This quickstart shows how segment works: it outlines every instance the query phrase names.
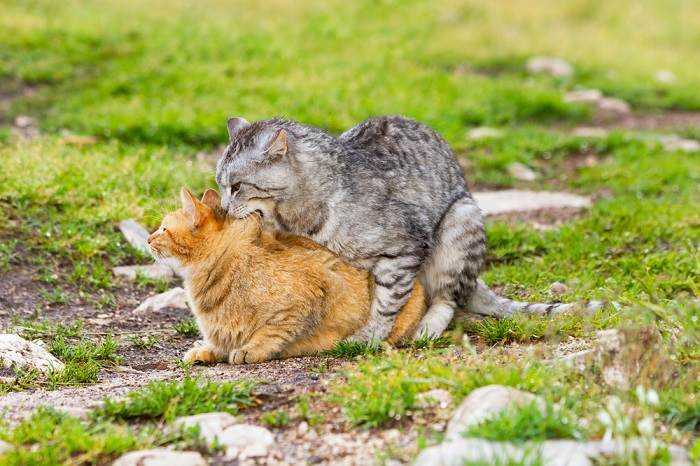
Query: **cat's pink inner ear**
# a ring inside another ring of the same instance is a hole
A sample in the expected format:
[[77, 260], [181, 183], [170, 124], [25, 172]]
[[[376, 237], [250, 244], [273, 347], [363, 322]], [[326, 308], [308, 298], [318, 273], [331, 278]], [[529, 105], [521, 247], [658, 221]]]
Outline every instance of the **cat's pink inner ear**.
[[198, 207], [198, 201], [194, 196], [187, 188], [183, 187], [180, 192], [180, 195], [183, 209], [190, 218], [191, 218], [193, 226], [197, 227], [202, 220], [200, 210]]
[[220, 196], [216, 190], [212, 189], [207, 189], [202, 198], [201, 202], [205, 205], [212, 209], [216, 209], [219, 205], [220, 201]]
[[288, 136], [286, 130], [281, 129], [277, 134], [268, 147], [266, 151], [270, 156], [282, 156], [287, 153], [288, 145]]
[[250, 124], [246, 119], [239, 117], [233, 117], [228, 119], [227, 124], [229, 136], [230, 141], [232, 141], [238, 132], [242, 129], [250, 125]]

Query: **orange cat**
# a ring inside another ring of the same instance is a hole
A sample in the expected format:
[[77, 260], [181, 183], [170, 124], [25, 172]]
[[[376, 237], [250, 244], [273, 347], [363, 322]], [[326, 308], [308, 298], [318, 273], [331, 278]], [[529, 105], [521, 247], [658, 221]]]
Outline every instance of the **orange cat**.
[[[251, 363], [312, 353], [332, 348], [336, 343], [350, 336], [367, 322], [373, 285], [368, 274], [345, 263], [331, 252], [310, 240], [290, 235], [276, 235], [262, 230], [260, 218], [255, 214], [243, 219], [226, 218], [218, 209], [220, 198], [216, 191], [209, 189], [200, 202], [184, 187], [181, 191], [182, 208], [165, 216], [159, 229], [149, 236], [148, 242], [154, 257], [160, 260], [175, 260], [185, 271], [185, 285], [193, 311], [205, 341], [204, 345], [190, 349], [184, 356], [184, 361], [208, 363], [227, 360], [232, 364]], [[387, 340], [391, 344], [410, 337], [426, 310], [423, 288], [417, 282], [410, 298], [402, 309]]]

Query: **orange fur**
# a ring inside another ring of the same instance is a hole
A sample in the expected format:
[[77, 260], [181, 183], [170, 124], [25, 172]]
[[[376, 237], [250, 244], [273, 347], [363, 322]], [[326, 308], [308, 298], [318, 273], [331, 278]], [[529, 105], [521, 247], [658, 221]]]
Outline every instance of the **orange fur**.
[[[205, 344], [187, 351], [184, 360], [208, 363], [224, 360], [234, 364], [259, 362], [275, 358], [291, 357], [330, 349], [339, 341], [350, 336], [368, 321], [373, 285], [367, 272], [352, 267], [321, 246], [305, 238], [263, 231], [260, 219], [255, 215], [242, 219], [229, 219], [217, 212], [219, 197], [215, 191], [209, 189], [200, 202], [184, 187], [181, 193], [183, 208], [167, 215], [158, 230], [149, 237], [149, 244], [155, 257], [161, 259], [175, 259], [186, 271], [185, 286]], [[426, 310], [424, 291], [417, 282], [410, 298], [398, 316], [387, 342], [394, 344], [411, 336]]]

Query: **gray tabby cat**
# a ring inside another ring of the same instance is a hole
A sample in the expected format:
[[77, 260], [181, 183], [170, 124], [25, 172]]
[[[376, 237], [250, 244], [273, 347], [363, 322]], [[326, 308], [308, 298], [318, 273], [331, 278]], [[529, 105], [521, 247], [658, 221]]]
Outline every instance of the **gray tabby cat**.
[[496, 296], [478, 277], [485, 263], [487, 244], [482, 215], [467, 187], [461, 169], [447, 143], [429, 127], [404, 117], [379, 117], [370, 119], [335, 137], [320, 129], [278, 118], [250, 123], [239, 117], [228, 121], [230, 143], [217, 165], [216, 179], [222, 194], [222, 206], [231, 216], [244, 217], [257, 210], [278, 229], [307, 237], [325, 246], [354, 265], [372, 271], [376, 284], [370, 320], [353, 338], [363, 340], [387, 337], [399, 308], [406, 302], [416, 278], [425, 286], [430, 306], [416, 334], [440, 335], [451, 321], [458, 306], [477, 313], [500, 316], [517, 311], [547, 313], [563, 310], [567, 305], [527, 305]]

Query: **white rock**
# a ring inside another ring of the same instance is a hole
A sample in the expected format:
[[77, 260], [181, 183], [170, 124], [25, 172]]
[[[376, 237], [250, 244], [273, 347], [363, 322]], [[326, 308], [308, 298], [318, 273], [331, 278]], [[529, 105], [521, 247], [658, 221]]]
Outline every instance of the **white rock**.
[[543, 404], [542, 398], [530, 393], [500, 385], [488, 385], [472, 391], [463, 401], [450, 420], [448, 425], [446, 434], [447, 438], [459, 438], [466, 429], [492, 417], [505, 410], [531, 403]]
[[477, 140], [497, 138], [501, 137], [504, 133], [500, 130], [495, 128], [489, 127], [477, 127], [469, 130], [467, 134], [467, 137], [472, 140]]
[[581, 137], [600, 138], [606, 138], [609, 134], [608, 130], [598, 127], [578, 127], [573, 129], [571, 134], [575, 136]]
[[144, 313], [156, 311], [165, 308], [188, 309], [187, 298], [187, 293], [183, 288], [179, 287], [174, 288], [162, 293], [151, 296], [142, 302], [134, 311], [136, 313]]
[[225, 429], [219, 436], [219, 440], [220, 444], [226, 447], [226, 457], [230, 459], [236, 458], [243, 459], [267, 456], [270, 448], [274, 442], [274, 437], [268, 429], [258, 426], [246, 424], [238, 424]]
[[4, 441], [0, 440], [0, 455], [2, 455], [12, 450], [13, 446], [10, 444]]
[[525, 165], [518, 162], [514, 162], [508, 165], [507, 170], [510, 175], [516, 179], [522, 181], [532, 181], [536, 180], [539, 176], [535, 172]]
[[247, 424], [237, 424], [235, 418], [227, 413], [207, 413], [198, 415], [183, 417], [176, 419], [173, 425], [177, 428], [188, 428], [199, 425], [200, 435], [206, 442], [211, 443], [215, 441], [226, 449], [226, 458], [231, 459], [242, 459], [266, 456], [271, 446], [274, 442], [274, 438], [271, 432], [265, 428]]
[[140, 251], [150, 256], [150, 251], [147, 240], [149, 235], [148, 230], [142, 225], [132, 219], [120, 221], [118, 227], [131, 246]]
[[677, 135], [660, 136], [659, 140], [664, 150], [671, 152], [679, 151], [686, 152], [696, 152], [700, 151], [700, 141], [684, 138]]
[[674, 84], [677, 80], [676, 76], [673, 72], [669, 70], [664, 69], [656, 72], [654, 77], [657, 82], [664, 84]]
[[447, 408], [452, 402], [451, 394], [446, 389], [433, 389], [423, 393], [419, 393], [416, 400], [418, 408], [425, 408], [437, 405], [438, 406], [443, 409]]
[[51, 406], [56, 410], [69, 416], [79, 419], [84, 420], [89, 418], [91, 410], [86, 408], [74, 406]]
[[569, 367], [575, 368], [577, 370], [581, 371], [586, 370], [588, 360], [595, 354], [594, 350], [590, 349], [586, 349], [563, 356], [552, 361], [556, 363], [561, 363]]
[[568, 92], [564, 95], [564, 101], [568, 103], [597, 103], [603, 96], [602, 92], [596, 89], [584, 89], [580, 90], [576, 90]]
[[597, 101], [597, 107], [599, 111], [605, 114], [616, 115], [626, 115], [630, 113], [630, 107], [628, 103], [623, 100], [616, 98], [604, 97]]
[[34, 118], [24, 115], [20, 115], [16, 117], [15, 116], [14, 125], [17, 128], [24, 129], [37, 126], [37, 122]]
[[230, 414], [223, 412], [213, 412], [177, 418], [173, 423], [173, 427], [177, 429], [188, 429], [194, 427], [199, 427], [200, 431], [200, 437], [210, 444], [215, 442], [218, 436], [227, 428], [236, 424], [238, 420]]
[[200, 453], [188, 451], [174, 451], [162, 448], [156, 448], [156, 449], [136, 451], [125, 454], [114, 461], [113, 466], [207, 466], [208, 463], [203, 458]]
[[473, 196], [479, 206], [486, 215], [492, 215], [513, 212], [517, 212], [530, 211], [549, 208], [563, 208], [563, 207], [580, 209], [590, 207], [591, 203], [590, 199], [585, 197], [569, 193], [561, 192], [542, 192], [518, 190], [502, 190], [504, 191], [481, 192], [474, 192]]
[[562, 77], [571, 76], [574, 71], [572, 66], [566, 61], [560, 58], [552, 57], [534, 57], [528, 60], [526, 67], [530, 73], [545, 73], [557, 77]]
[[121, 266], [112, 268], [113, 275], [121, 276], [131, 281], [136, 279], [138, 274], [147, 278], [169, 280], [173, 278], [173, 271], [169, 266], [158, 264], [152, 264], [150, 265]]
[[559, 296], [565, 293], [569, 290], [568, 286], [560, 282], [555, 282], [550, 285], [550, 294], [554, 296]]
[[0, 334], [0, 358], [4, 368], [9, 368], [14, 366], [20, 368], [34, 368], [44, 373], [64, 369], [64, 364], [44, 349], [37, 345], [24, 339], [18, 335], [14, 334]]
[[[625, 455], [634, 451], [638, 451], [643, 447], [643, 443], [635, 440], [630, 440], [625, 442], [615, 441], [607, 441], [579, 442], [571, 440], [548, 440], [538, 445], [534, 443], [526, 443], [522, 446], [507, 442], [492, 442], [482, 439], [470, 438], [468, 439], [455, 439], [427, 449], [423, 450], [414, 463], [417, 466], [430, 466], [434, 465], [449, 466], [460, 466], [467, 462], [482, 462], [486, 464], [500, 464], [511, 460], [520, 461], [525, 464], [539, 453], [543, 466], [593, 466], [593, 459], [601, 459]], [[672, 465], [677, 466], [690, 465], [688, 454], [683, 448], [671, 444], [670, 449]]]

